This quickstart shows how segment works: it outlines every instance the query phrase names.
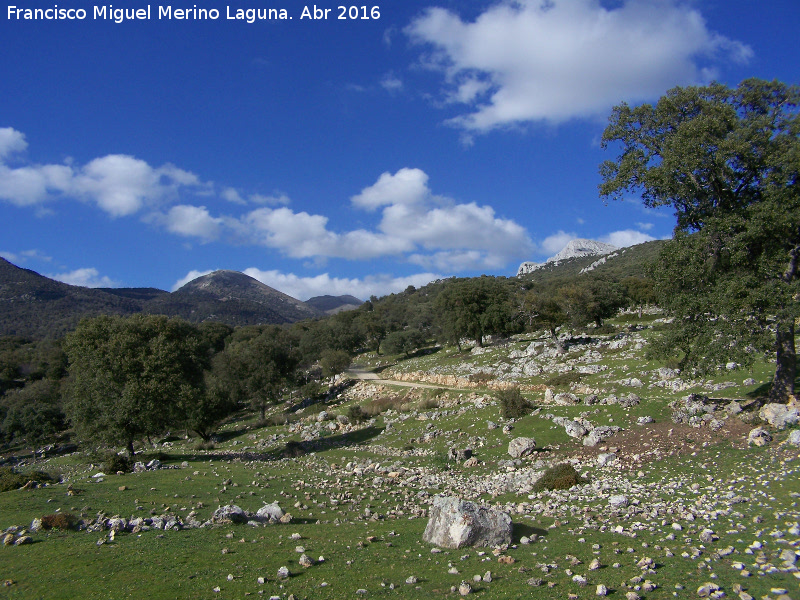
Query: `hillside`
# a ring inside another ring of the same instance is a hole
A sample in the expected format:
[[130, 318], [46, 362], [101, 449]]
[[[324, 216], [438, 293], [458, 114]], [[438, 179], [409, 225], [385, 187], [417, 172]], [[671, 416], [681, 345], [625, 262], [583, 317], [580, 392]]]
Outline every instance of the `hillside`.
[[272, 288], [245, 274], [233, 271], [221, 270], [198, 278], [186, 284], [171, 294], [156, 297], [143, 305], [143, 310], [148, 313], [178, 316], [195, 323], [211, 320], [219, 321], [234, 326], [265, 324], [280, 324], [321, 316], [320, 312], [304, 303]]
[[82, 317], [101, 314], [133, 314], [142, 310], [141, 305], [137, 300], [105, 291], [69, 285], [45, 277], [31, 270], [20, 268], [0, 257], [0, 335], [15, 335], [39, 339], [60, 337], [75, 327]]
[[306, 304], [312, 306], [317, 310], [326, 314], [334, 314], [346, 310], [353, 310], [359, 308], [364, 302], [356, 297], [349, 295], [335, 296], [326, 295], [313, 297], [307, 300]]
[[[797, 486], [800, 431], [764, 422], [758, 395], [770, 378], [771, 365], [759, 361], [751, 371], [722, 369], [712, 377], [695, 378], [646, 359], [645, 352], [664, 322], [655, 312], [644, 316], [624, 315], [615, 321], [616, 332], [572, 338], [564, 354], [545, 332], [532, 332], [465, 353], [438, 347], [414, 357], [361, 355], [358, 362], [378, 377], [338, 387], [320, 403], [301, 408], [296, 400], [272, 407], [266, 424], [253, 415], [240, 414], [223, 426], [213, 446], [200, 446], [178, 434], [138, 445], [138, 472], [99, 471], [94, 450], [19, 462], [18, 470], [42, 469], [59, 477], [47, 486], [0, 493], [0, 528], [7, 536], [3, 565], [10, 598], [52, 598], [112, 598], [121, 590], [149, 599], [275, 597], [342, 600], [350, 598], [623, 598], [790, 598], [778, 590], [797, 590], [800, 533]], [[509, 516], [508, 542], [455, 548], [425, 538], [439, 495], [458, 498]], [[499, 389], [517, 384], [534, 407], [509, 415]], [[68, 530], [46, 529], [39, 524], [60, 514], [80, 525]], [[549, 476], [551, 467], [573, 466], [561, 480]], [[129, 567], [146, 555], [148, 567], [132, 575]], [[81, 572], [65, 586], [63, 572]]]
[[524, 281], [537, 282], [544, 282], [555, 279], [579, 276], [590, 271], [596, 275], [618, 280], [628, 276], [645, 277], [648, 266], [657, 259], [665, 241], [657, 240], [616, 250], [603, 256], [590, 255], [578, 257], [542, 264], [538, 269], [518, 277]]

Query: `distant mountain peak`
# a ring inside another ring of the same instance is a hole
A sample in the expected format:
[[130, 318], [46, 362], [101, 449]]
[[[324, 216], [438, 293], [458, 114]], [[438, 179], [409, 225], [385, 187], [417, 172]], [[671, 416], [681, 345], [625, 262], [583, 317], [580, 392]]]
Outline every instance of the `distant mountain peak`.
[[572, 240], [560, 251], [555, 255], [547, 259], [546, 263], [525, 262], [521, 264], [516, 275], [521, 276], [532, 272], [542, 267], [547, 264], [557, 264], [563, 261], [575, 258], [590, 256], [602, 256], [613, 252], [620, 249], [613, 245], [592, 240], [579, 238]]

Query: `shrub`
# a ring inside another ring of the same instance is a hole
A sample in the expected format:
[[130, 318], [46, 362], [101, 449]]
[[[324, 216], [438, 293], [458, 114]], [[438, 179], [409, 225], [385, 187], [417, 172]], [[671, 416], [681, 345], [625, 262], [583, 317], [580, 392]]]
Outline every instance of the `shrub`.
[[565, 387], [571, 384], [580, 382], [582, 375], [574, 371], [567, 372], [558, 374], [551, 377], [545, 382], [547, 386], [554, 387]]
[[286, 443], [281, 455], [285, 458], [293, 458], [302, 456], [306, 454], [306, 451], [302, 443], [297, 441], [290, 441]]
[[126, 472], [131, 472], [133, 467], [131, 459], [127, 456], [118, 454], [114, 452], [110, 452], [104, 458], [103, 465], [104, 470], [109, 473]]
[[523, 417], [531, 411], [533, 406], [528, 400], [523, 397], [519, 389], [517, 387], [499, 391], [497, 397], [500, 403], [502, 416], [507, 419], [515, 419]]
[[369, 417], [364, 410], [360, 405], [352, 405], [348, 410], [347, 417], [352, 421], [358, 423], [366, 421]]
[[428, 398], [420, 401], [419, 406], [419, 410], [430, 410], [435, 409], [439, 407], [439, 401], [435, 398]]
[[489, 373], [481, 372], [480, 372], [469, 375], [469, 380], [471, 383], [482, 384], [484, 385], [491, 381], [495, 379], [495, 376]]
[[194, 450], [214, 450], [215, 446], [214, 442], [210, 440], [199, 440], [194, 446]]
[[0, 467], [0, 492], [4, 492], [21, 488], [31, 481], [42, 482], [48, 482], [53, 481], [52, 477], [46, 473], [39, 471], [35, 471], [27, 473], [19, 473], [14, 471], [12, 467]]
[[46, 530], [57, 529], [64, 531], [72, 529], [75, 525], [77, 521], [74, 515], [67, 513], [54, 513], [43, 516], [41, 520], [42, 522], [42, 528]]
[[561, 463], [546, 470], [533, 487], [533, 491], [554, 490], [566, 490], [576, 485], [586, 483], [586, 479], [582, 478], [572, 465], [568, 463]]

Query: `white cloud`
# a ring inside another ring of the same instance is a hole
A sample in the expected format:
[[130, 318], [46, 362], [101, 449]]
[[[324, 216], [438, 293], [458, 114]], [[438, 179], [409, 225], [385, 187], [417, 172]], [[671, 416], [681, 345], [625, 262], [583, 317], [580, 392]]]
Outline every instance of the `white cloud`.
[[205, 241], [211, 241], [219, 238], [224, 219], [212, 217], [205, 206], [198, 207], [187, 205], [178, 205], [170, 208], [167, 213], [159, 217], [164, 226], [171, 232], [187, 237], [198, 237]]
[[557, 123], [573, 118], [590, 117], [607, 113], [610, 107], [623, 101], [631, 103], [659, 96], [672, 86], [705, 82], [710, 71], [700, 61], [726, 59], [744, 62], [753, 54], [749, 47], [709, 31], [700, 12], [677, 0], [625, 0], [613, 8], [604, 8], [599, 0], [500, 0], [471, 22], [464, 22], [459, 15], [442, 8], [430, 8], [404, 30], [414, 42], [433, 50], [421, 59], [424, 65], [443, 73], [446, 101], [466, 104], [471, 112], [449, 122], [467, 131], [480, 132], [519, 123], [542, 120]]
[[654, 224], [652, 223], [637, 222], [635, 224], [637, 228], [647, 231], [651, 230], [654, 226]]
[[399, 204], [411, 204], [420, 203], [430, 198], [431, 193], [428, 187], [428, 176], [423, 170], [412, 168], [403, 168], [393, 175], [388, 172], [383, 173], [378, 179], [376, 183], [364, 189], [357, 195], [351, 198], [352, 204], [357, 207], [369, 210], [374, 210], [383, 206]]
[[23, 134], [11, 128], [0, 129], [0, 198], [18, 206], [39, 205], [67, 195], [93, 203], [113, 217], [127, 216], [139, 212], [142, 208], [155, 205], [166, 199], [176, 197], [179, 189], [188, 187], [200, 192], [207, 191], [209, 186], [200, 182], [196, 175], [168, 163], [156, 169], [144, 161], [127, 155], [109, 155], [94, 159], [82, 167], [52, 164], [31, 164], [12, 168], [3, 162], [11, 154], [28, 148]]
[[213, 269], [204, 271], [194, 270], [190, 271], [186, 276], [178, 280], [172, 287], [171, 291], [175, 291], [186, 284], [193, 280], [209, 274], [215, 271]]
[[103, 210], [115, 217], [126, 216], [136, 213], [145, 206], [155, 204], [165, 197], [174, 194], [180, 186], [197, 186], [201, 183], [195, 175], [168, 164], [158, 168], [154, 168], [144, 161], [127, 155], [109, 155], [93, 160], [87, 164], [76, 177], [73, 186], [76, 192], [95, 203]]
[[382, 79], [380, 83], [381, 87], [385, 90], [391, 93], [394, 93], [402, 91], [404, 86], [403, 81], [392, 73], [387, 73]]
[[[312, 259], [319, 264], [330, 258], [362, 260], [388, 256], [437, 269], [470, 270], [501, 268], [509, 262], [530, 254], [534, 247], [525, 229], [514, 221], [497, 215], [491, 206], [460, 202], [433, 193], [428, 184], [429, 176], [421, 169], [403, 168], [394, 173], [386, 172], [350, 199], [352, 208], [381, 213], [375, 226], [343, 231], [331, 230], [328, 216], [289, 209], [290, 199], [284, 193], [244, 195], [234, 187], [215, 188], [213, 184], [203, 182], [194, 174], [170, 164], [155, 168], [143, 160], [128, 155], [116, 154], [97, 158], [84, 165], [35, 165], [9, 167], [0, 160], [0, 197], [20, 206], [34, 205], [43, 212], [42, 204], [64, 196], [92, 203], [112, 217], [140, 215], [143, 221], [160, 226], [170, 233], [207, 242], [219, 239], [274, 248], [290, 258]], [[213, 214], [209, 208], [185, 202], [182, 195], [187, 192], [201, 196], [215, 195], [233, 204], [260, 206], [243, 213]], [[2, 130], [0, 151], [24, 150], [24, 136], [14, 130]]]
[[244, 273], [271, 287], [303, 301], [315, 296], [324, 295], [351, 295], [364, 300], [374, 295], [378, 297], [405, 290], [409, 285], [420, 287], [442, 277], [433, 273], [422, 273], [404, 277], [394, 277], [390, 275], [379, 275], [369, 276], [362, 279], [356, 278], [351, 279], [332, 277], [327, 273], [312, 277], [301, 277], [291, 273], [284, 273], [276, 270], [262, 271], [256, 268], [247, 268]]
[[560, 251], [571, 241], [580, 237], [574, 233], [569, 233], [559, 230], [558, 232], [545, 238], [541, 244], [541, 247], [544, 252], [550, 255], [555, 255]]
[[91, 288], [106, 287], [114, 287], [119, 284], [105, 275], [101, 277], [97, 269], [93, 268], [81, 268], [66, 273], [52, 274], [48, 274], [47, 277], [72, 285]]
[[11, 128], [0, 128], [0, 159], [3, 159], [15, 153], [23, 152], [28, 147], [24, 134]]
[[598, 241], [611, 244], [618, 247], [625, 247], [655, 240], [654, 237], [642, 232], [628, 229], [613, 232], [601, 237]]

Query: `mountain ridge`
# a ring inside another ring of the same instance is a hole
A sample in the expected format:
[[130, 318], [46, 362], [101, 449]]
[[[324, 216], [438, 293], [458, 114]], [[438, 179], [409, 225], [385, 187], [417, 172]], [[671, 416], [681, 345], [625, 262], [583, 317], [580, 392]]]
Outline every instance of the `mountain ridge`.
[[546, 265], [551, 264], [557, 265], [563, 261], [589, 256], [600, 256], [608, 254], [620, 249], [613, 245], [589, 239], [577, 238], [569, 241], [557, 254], [547, 259], [544, 263], [528, 262], [522, 262], [517, 271], [517, 276], [525, 275], [541, 268]]

